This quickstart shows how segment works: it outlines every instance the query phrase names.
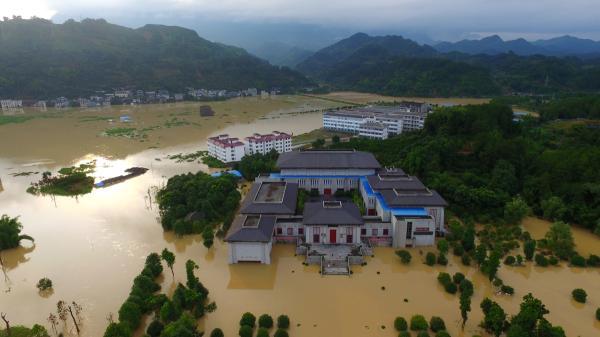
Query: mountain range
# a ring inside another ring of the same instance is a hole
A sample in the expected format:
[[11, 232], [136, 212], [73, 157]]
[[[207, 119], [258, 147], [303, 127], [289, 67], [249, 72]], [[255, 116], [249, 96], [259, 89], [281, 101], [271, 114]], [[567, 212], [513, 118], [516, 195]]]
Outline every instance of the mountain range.
[[240, 89], [255, 87], [266, 89], [276, 87], [285, 91], [305, 86], [311, 83], [306, 77], [288, 68], [275, 66], [250, 54], [243, 49], [212, 42], [201, 38], [195, 31], [175, 26], [149, 25], [134, 29], [108, 23], [104, 20], [85, 19], [80, 22], [69, 20], [62, 24], [55, 24], [47, 20], [18, 18], [0, 22], [0, 97], [45, 98], [83, 96], [91, 94], [98, 90], [126, 87], [148, 90], [165, 89], [173, 91], [181, 91], [188, 87], [215, 89]]
[[600, 42], [587, 39], [583, 39], [567, 35], [550, 39], [533, 41], [529, 42], [522, 38], [513, 40], [504, 40], [497, 35], [493, 35], [477, 40], [463, 40], [456, 42], [441, 42], [434, 45], [435, 49], [441, 52], [458, 52], [470, 54], [488, 54], [493, 55], [510, 52], [521, 55], [569, 56], [574, 56], [587, 57], [600, 56]]
[[560, 57], [537, 55], [524, 56], [509, 52], [491, 55], [483, 53], [474, 54], [454, 51], [446, 53], [440, 52], [428, 45], [422, 45], [399, 36], [377, 36], [373, 37], [363, 33], [359, 33], [320, 50], [299, 64], [296, 68], [308, 76], [330, 86], [335, 90], [353, 90], [395, 95], [444, 96], [486, 96], [515, 93], [545, 93], [589, 91], [596, 92], [600, 89], [600, 59], [584, 59], [572, 57]]

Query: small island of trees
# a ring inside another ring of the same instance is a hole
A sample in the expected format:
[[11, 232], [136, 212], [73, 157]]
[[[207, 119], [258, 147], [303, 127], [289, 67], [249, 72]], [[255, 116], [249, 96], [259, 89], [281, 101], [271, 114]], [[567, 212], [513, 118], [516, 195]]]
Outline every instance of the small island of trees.
[[7, 249], [17, 248], [22, 240], [28, 240], [33, 242], [35, 240], [30, 236], [21, 234], [22, 226], [20, 222], [18, 217], [12, 218], [5, 214], [0, 217], [0, 251]]
[[76, 167], [71, 167], [63, 168], [58, 171], [58, 175], [53, 176], [51, 172], [43, 172], [41, 180], [36, 183], [33, 183], [27, 190], [27, 192], [35, 195], [39, 194], [44, 195], [74, 196], [90, 193], [93, 189], [94, 185], [94, 178], [88, 175], [95, 170], [95, 163], [86, 164], [82, 164]]

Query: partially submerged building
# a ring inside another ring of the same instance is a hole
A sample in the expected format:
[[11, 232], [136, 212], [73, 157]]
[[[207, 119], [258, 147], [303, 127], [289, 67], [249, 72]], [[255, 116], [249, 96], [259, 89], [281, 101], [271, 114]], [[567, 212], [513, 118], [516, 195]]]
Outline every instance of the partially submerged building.
[[448, 203], [436, 192], [424, 186], [418, 178], [408, 175], [400, 169], [383, 168], [371, 153], [349, 150], [319, 151], [312, 150], [287, 152], [280, 155], [277, 164], [280, 172], [259, 177], [253, 184], [242, 205], [225, 239], [229, 244], [229, 263], [247, 261], [269, 263], [272, 244], [280, 242], [294, 243], [310, 251], [322, 246], [328, 247], [342, 245], [358, 249], [379, 245], [398, 247], [434, 245], [435, 236], [445, 234], [444, 210]]

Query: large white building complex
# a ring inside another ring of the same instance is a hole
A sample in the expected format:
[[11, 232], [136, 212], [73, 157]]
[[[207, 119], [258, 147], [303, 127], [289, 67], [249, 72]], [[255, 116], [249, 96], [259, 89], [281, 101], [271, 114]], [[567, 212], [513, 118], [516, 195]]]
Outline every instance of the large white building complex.
[[246, 144], [237, 138], [233, 138], [226, 134], [208, 138], [207, 143], [207, 147], [209, 155], [225, 163], [228, 163], [240, 161], [245, 155], [250, 155], [258, 153], [265, 154], [274, 150], [279, 153], [290, 152], [292, 149], [292, 135], [278, 131], [274, 131], [270, 134], [266, 134], [262, 135], [257, 133], [249, 137], [245, 138]]
[[405, 132], [423, 128], [427, 116], [431, 109], [431, 105], [424, 103], [419, 103], [405, 102], [399, 105], [389, 106], [373, 106], [342, 110], [330, 111], [324, 113], [323, 118], [323, 127], [330, 130], [353, 133], [365, 137], [381, 139], [385, 139], [392, 135], [396, 135]]
[[[434, 245], [435, 236], [445, 233], [444, 212], [446, 201], [435, 191], [424, 186], [417, 177], [411, 176], [399, 169], [383, 168], [371, 153], [349, 150], [309, 150], [288, 152], [280, 155], [277, 164], [281, 172], [259, 177], [245, 197], [239, 212], [227, 234], [230, 264], [245, 261], [269, 263], [272, 244], [279, 242], [297, 243], [298, 250], [304, 249], [308, 259], [312, 253], [331, 247], [347, 248], [349, 253], [344, 257], [349, 267], [351, 255], [375, 245], [399, 247]], [[339, 258], [331, 257], [327, 254], [318, 255], [343, 264]]]

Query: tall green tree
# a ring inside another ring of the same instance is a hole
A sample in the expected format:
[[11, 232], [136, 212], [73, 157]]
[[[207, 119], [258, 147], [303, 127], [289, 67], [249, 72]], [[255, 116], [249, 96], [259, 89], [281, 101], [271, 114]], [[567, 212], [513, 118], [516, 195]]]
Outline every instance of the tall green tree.
[[549, 231], [546, 233], [545, 238], [547, 242], [548, 247], [559, 257], [563, 259], [568, 259], [574, 252], [575, 244], [571, 230], [570, 226], [563, 222], [554, 222], [550, 227]]
[[161, 257], [165, 262], [171, 271], [172, 272], [172, 276], [174, 279], [174, 273], [173, 268], [175, 261], [175, 254], [170, 251], [166, 248], [165, 247], [161, 253]]
[[5, 214], [0, 217], [0, 251], [7, 249], [15, 248], [19, 246], [21, 240], [28, 240], [33, 241], [33, 238], [27, 235], [21, 235], [22, 225], [20, 222], [18, 217], [12, 218]]

